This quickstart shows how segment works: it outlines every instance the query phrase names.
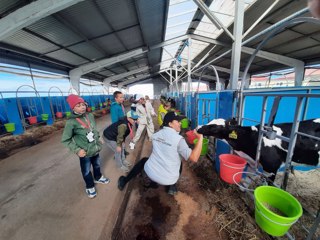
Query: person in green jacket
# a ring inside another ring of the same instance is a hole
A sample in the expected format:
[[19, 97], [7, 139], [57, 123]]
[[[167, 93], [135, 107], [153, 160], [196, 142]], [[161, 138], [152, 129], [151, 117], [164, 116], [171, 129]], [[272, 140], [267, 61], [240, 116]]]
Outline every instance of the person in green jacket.
[[103, 132], [106, 144], [110, 147], [115, 154], [114, 158], [118, 167], [123, 171], [125, 172], [129, 172], [129, 168], [127, 168], [131, 166], [131, 163], [126, 160], [124, 151], [125, 147], [125, 140], [128, 135], [130, 135], [131, 140], [133, 137], [133, 132], [132, 128], [135, 123], [136, 123], [138, 119], [138, 115], [132, 110], [131, 110], [125, 115], [127, 116], [120, 119], [120, 120], [112, 124], [106, 128]]
[[[62, 137], [61, 142], [74, 153], [79, 157], [81, 171], [86, 187], [86, 192], [89, 198], [93, 198], [97, 195], [94, 183], [108, 184], [110, 180], [102, 175], [100, 169], [100, 160], [99, 153], [102, 147], [102, 143], [99, 139], [100, 137], [96, 127], [94, 116], [90, 113], [86, 112], [87, 105], [82, 97], [72, 94], [68, 96], [67, 101], [72, 111], [71, 117], [67, 120]], [[91, 172], [91, 164], [93, 169], [93, 176]]]

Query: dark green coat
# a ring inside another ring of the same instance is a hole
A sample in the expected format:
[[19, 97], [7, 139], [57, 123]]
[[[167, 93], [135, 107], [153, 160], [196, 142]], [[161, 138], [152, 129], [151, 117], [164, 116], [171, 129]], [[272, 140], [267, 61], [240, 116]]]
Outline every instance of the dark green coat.
[[[101, 151], [102, 145], [99, 140], [100, 136], [96, 128], [96, 124], [94, 118], [94, 116], [90, 113], [86, 113], [82, 115], [71, 114], [70, 118], [67, 120], [62, 137], [61, 142], [74, 153], [77, 154], [83, 148], [86, 152], [86, 156], [91, 157], [96, 155]], [[94, 134], [94, 142], [89, 142], [86, 136], [90, 130], [82, 126], [75, 118], [79, 118], [83, 122], [87, 124], [85, 115], [88, 115], [92, 131]]]

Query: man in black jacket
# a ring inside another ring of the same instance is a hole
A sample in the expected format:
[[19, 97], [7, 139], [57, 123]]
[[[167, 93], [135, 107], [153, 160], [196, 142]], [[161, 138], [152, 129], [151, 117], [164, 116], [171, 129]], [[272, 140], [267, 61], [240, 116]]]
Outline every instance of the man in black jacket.
[[104, 130], [103, 134], [105, 138], [106, 142], [107, 145], [114, 151], [115, 155], [115, 159], [118, 167], [120, 167], [124, 172], [128, 172], [129, 171], [129, 167], [132, 164], [125, 160], [125, 141], [126, 137], [130, 134], [130, 137], [133, 138], [133, 132], [132, 127], [138, 119], [138, 115], [132, 110], [127, 113], [127, 116], [112, 124]]

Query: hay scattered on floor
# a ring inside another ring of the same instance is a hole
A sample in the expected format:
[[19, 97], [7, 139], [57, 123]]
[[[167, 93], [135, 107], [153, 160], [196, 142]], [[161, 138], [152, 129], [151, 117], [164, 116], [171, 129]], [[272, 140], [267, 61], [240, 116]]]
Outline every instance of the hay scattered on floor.
[[254, 202], [249, 197], [239, 190], [236, 186], [227, 184], [220, 180], [219, 176], [213, 171], [213, 164], [209, 159], [205, 158], [200, 162], [202, 163], [192, 167], [199, 179], [199, 186], [204, 189], [209, 200], [210, 207], [218, 209], [215, 215], [214, 221], [219, 227], [219, 232], [225, 231], [230, 239], [252, 239], [272, 239], [272, 238], [260, 230], [254, 219]]

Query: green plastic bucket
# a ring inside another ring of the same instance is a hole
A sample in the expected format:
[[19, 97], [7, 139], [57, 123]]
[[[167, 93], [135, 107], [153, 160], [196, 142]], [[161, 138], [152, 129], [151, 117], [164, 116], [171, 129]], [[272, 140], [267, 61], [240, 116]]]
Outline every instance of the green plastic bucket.
[[91, 110], [94, 111], [95, 111], [96, 108], [95, 107], [91, 107]]
[[[203, 156], [207, 154], [208, 152], [208, 147], [209, 139], [205, 138], [203, 138], [203, 140], [201, 154], [199, 155]], [[195, 145], [198, 141], [198, 139], [195, 139], [194, 142]]]
[[71, 112], [67, 111], [69, 112], [65, 112], [67, 118], [69, 118], [71, 116]]
[[184, 129], [188, 128], [189, 126], [189, 121], [186, 117], [185, 119], [182, 119], [181, 122], [181, 128]]
[[41, 114], [41, 117], [43, 121], [47, 121], [49, 117], [49, 114]]
[[14, 132], [15, 130], [15, 123], [8, 123], [4, 124], [4, 125], [7, 132]]
[[269, 186], [261, 186], [256, 188], [254, 192], [255, 202], [255, 219], [260, 228], [269, 234], [273, 236], [283, 236], [289, 229], [302, 215], [303, 211], [301, 205], [297, 199], [287, 192], [281, 189], [275, 187]]

